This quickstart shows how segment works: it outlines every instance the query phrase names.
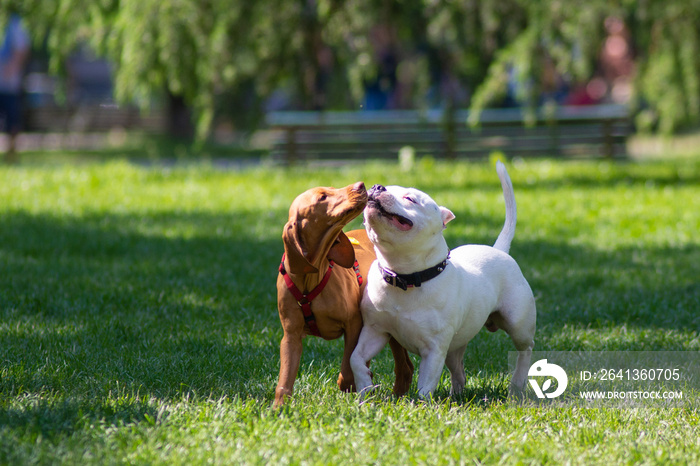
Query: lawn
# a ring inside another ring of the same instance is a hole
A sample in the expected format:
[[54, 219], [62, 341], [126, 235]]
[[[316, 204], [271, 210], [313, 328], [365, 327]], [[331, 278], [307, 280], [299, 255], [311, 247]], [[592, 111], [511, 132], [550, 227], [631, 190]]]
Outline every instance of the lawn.
[[[373, 361], [377, 393], [361, 406], [355, 394], [340, 393], [336, 386], [343, 342], [307, 338], [293, 400], [279, 412], [271, 409], [278, 368], [281, 331], [276, 309], [275, 279], [282, 250], [281, 233], [290, 202], [299, 192], [316, 185], [343, 186], [356, 181], [419, 187], [457, 215], [445, 232], [451, 247], [468, 242], [492, 244], [503, 224], [504, 204], [494, 167], [489, 163], [448, 163], [426, 160], [411, 172], [400, 172], [394, 164], [367, 164], [325, 169], [256, 167], [242, 171], [220, 171], [203, 164], [177, 168], [140, 167], [116, 160], [101, 164], [0, 167], [0, 464], [207, 464], [475, 464], [684, 464], [700, 462], [699, 404], [684, 408], [645, 406], [632, 409], [530, 408], [506, 404], [510, 342], [504, 333], [479, 332], [464, 356], [469, 381], [465, 396], [449, 397], [449, 377], [444, 376], [433, 403], [420, 402], [414, 394], [398, 400], [390, 394], [393, 372], [388, 349]], [[538, 300], [537, 350], [700, 350], [700, 158], [678, 160], [637, 162], [522, 160], [508, 163], [518, 204], [518, 227], [510, 254], [517, 259]]]

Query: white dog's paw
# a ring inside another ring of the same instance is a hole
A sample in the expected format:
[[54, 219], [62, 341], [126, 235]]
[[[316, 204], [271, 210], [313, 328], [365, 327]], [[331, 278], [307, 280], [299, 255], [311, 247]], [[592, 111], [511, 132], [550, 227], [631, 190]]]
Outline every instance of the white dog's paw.
[[517, 400], [522, 400], [526, 399], [526, 383], [520, 384], [514, 383], [512, 381], [509, 388], [509, 398]]
[[380, 385], [369, 385], [358, 391], [359, 398], [358, 396], [358, 398], [359, 404], [363, 404], [366, 400], [367, 402], [367, 397], [373, 393], [379, 386]]

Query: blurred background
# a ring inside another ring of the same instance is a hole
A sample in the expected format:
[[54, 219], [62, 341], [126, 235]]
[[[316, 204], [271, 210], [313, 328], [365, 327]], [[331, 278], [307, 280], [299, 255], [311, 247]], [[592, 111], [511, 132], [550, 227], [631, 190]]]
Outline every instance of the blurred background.
[[[223, 154], [262, 156], [276, 150], [279, 157], [299, 157], [301, 152], [328, 151], [329, 140], [348, 143], [349, 131], [382, 140], [403, 138], [421, 154], [439, 137], [437, 156], [483, 155], [490, 150], [514, 151], [516, 142], [499, 144], [497, 137], [523, 138], [530, 133], [513, 130], [566, 122], [578, 114], [595, 121], [604, 148], [590, 154], [611, 156], [655, 150], [653, 144], [638, 144], [638, 134], [694, 134], [700, 117], [700, 4], [682, 0], [563, 1], [559, 0], [289, 0], [224, 1], [212, 0], [167, 1], [155, 0], [0, 0], [0, 24], [5, 32], [2, 55], [7, 62], [27, 42], [28, 51], [21, 63], [20, 85], [0, 91], [18, 95], [22, 121], [16, 139], [7, 121], [0, 149], [21, 151], [121, 147], [133, 140], [176, 141], [195, 153], [205, 147]], [[356, 141], [337, 157], [397, 155], [397, 145], [358, 146]], [[579, 142], [533, 145], [531, 154], [551, 155]], [[499, 127], [472, 140], [461, 134], [476, 134], [495, 120]], [[412, 129], [399, 133], [375, 133], [386, 125]], [[335, 125], [333, 131], [320, 136], [314, 131], [327, 124]], [[566, 137], [565, 132], [539, 134], [541, 138]], [[321, 117], [344, 111], [342, 121]], [[485, 150], [468, 152], [477, 143]], [[596, 109], [576, 113], [581, 106]], [[309, 130], [303, 136], [292, 131]], [[9, 64], [1, 72], [7, 77]]]

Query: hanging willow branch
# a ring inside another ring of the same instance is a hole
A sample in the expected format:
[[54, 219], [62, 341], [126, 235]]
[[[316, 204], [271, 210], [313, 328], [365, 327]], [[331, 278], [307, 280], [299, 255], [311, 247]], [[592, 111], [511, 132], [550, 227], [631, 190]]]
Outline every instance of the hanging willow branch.
[[38, 45], [47, 39], [52, 70], [58, 72], [77, 44], [87, 43], [113, 63], [116, 99], [147, 106], [153, 97], [166, 91], [182, 97], [195, 113], [200, 140], [208, 134], [221, 93], [253, 82], [255, 94], [263, 98], [280, 88], [305, 90], [319, 78], [319, 56], [309, 56], [332, 50], [332, 75], [326, 78], [336, 97], [330, 99], [325, 108], [357, 108], [365, 80], [375, 74], [379, 65], [374, 54], [371, 33], [373, 25], [387, 25], [401, 44], [403, 70], [409, 70], [413, 80], [404, 87], [414, 105], [421, 105], [428, 88], [435, 85], [435, 70], [451, 72], [470, 93], [473, 116], [470, 124], [477, 124], [479, 112], [501, 99], [510, 83], [517, 83], [520, 100], [532, 108], [537, 104], [545, 83], [544, 62], [569, 80], [583, 82], [593, 77], [606, 35], [604, 21], [613, 16], [625, 22], [633, 42], [635, 65], [633, 104], [640, 126], [670, 132], [700, 119], [700, 2], [681, 0], [499, 0], [450, 1], [446, 0], [252, 0], [193, 0], [173, 2], [153, 0], [0, 0], [0, 24], [7, 20], [7, 11], [19, 10]]

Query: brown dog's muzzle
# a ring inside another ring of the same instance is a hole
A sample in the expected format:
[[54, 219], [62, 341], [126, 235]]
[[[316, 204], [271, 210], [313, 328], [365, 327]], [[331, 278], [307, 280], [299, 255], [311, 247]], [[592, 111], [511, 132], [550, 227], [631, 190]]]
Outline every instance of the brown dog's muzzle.
[[354, 184], [350, 189], [350, 197], [361, 202], [366, 202], [368, 195], [364, 182], [361, 181]]
[[366, 190], [364, 183], [364, 182], [361, 181], [356, 183], [352, 186], [352, 191], [359, 192], [365, 192]]

